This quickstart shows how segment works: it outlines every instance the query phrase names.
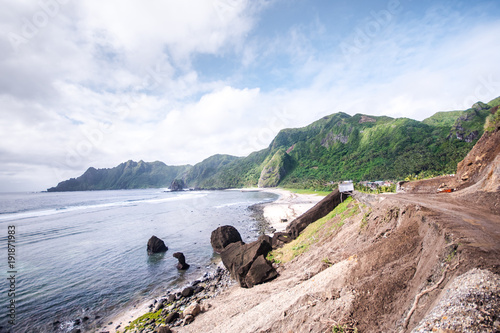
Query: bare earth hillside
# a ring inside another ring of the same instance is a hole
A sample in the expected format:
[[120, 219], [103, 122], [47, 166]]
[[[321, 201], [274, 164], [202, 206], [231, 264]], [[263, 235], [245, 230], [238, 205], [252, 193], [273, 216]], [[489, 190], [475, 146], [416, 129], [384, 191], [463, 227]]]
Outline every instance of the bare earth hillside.
[[[280, 274], [277, 279], [250, 289], [244, 289], [234, 286], [218, 297], [204, 301], [209, 310], [201, 314], [189, 325], [173, 328], [174, 332], [438, 332], [500, 332], [500, 222], [499, 209], [500, 131], [484, 135], [460, 166], [456, 177], [449, 177], [407, 184], [405, 193], [390, 195], [374, 195], [358, 194], [340, 205], [326, 217], [310, 225], [297, 239], [272, 253]], [[436, 193], [439, 187], [451, 187], [458, 190], [452, 193]]]

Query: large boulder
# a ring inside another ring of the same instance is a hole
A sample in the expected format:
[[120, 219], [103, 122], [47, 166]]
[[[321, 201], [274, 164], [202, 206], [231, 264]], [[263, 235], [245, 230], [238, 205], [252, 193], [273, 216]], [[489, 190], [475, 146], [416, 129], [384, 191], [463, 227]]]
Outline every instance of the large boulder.
[[185, 316], [190, 315], [191, 315], [194, 317], [196, 317], [201, 311], [200, 305], [196, 303], [193, 303], [186, 307], [183, 313]]
[[147, 246], [147, 251], [149, 255], [155, 253], [167, 252], [168, 248], [165, 244], [164, 241], [155, 236], [152, 236], [149, 240]]
[[259, 255], [253, 262], [249, 269], [245, 278], [246, 287], [250, 288], [256, 285], [270, 280], [277, 277], [277, 273], [272, 264], [267, 261], [264, 255]]
[[293, 239], [297, 238], [302, 231], [310, 224], [325, 216], [333, 210], [337, 205], [341, 203], [342, 199], [345, 199], [347, 195], [342, 193], [337, 189], [332, 192], [322, 200], [315, 205], [315, 206], [293, 221], [287, 226], [286, 231], [291, 237]]
[[213, 250], [217, 253], [221, 253], [225, 247], [232, 243], [238, 242], [242, 242], [241, 236], [237, 229], [232, 226], [226, 225], [227, 226], [222, 226], [213, 231], [211, 235], [211, 243]]
[[229, 244], [221, 253], [222, 262], [229, 271], [234, 279], [237, 280], [241, 287], [250, 288], [257, 284], [263, 283], [276, 277], [277, 273], [270, 262], [265, 259], [267, 255], [272, 249], [271, 243], [264, 239], [259, 240], [245, 245], [242, 241]]
[[190, 265], [186, 263], [184, 254], [180, 252], [177, 252], [173, 254], [173, 258], [174, 257], [178, 259], [177, 269], [180, 270], [187, 270], [190, 266]]

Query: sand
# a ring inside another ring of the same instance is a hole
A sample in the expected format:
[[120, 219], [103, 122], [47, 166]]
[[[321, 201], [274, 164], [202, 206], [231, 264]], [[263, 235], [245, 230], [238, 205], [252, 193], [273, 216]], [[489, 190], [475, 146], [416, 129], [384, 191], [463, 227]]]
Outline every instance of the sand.
[[263, 211], [263, 216], [276, 231], [276, 232], [280, 232], [284, 231], [290, 222], [304, 213], [325, 197], [314, 194], [297, 194], [286, 190], [273, 188], [274, 189], [263, 189], [263, 191], [279, 194], [281, 196], [275, 201], [265, 205]]

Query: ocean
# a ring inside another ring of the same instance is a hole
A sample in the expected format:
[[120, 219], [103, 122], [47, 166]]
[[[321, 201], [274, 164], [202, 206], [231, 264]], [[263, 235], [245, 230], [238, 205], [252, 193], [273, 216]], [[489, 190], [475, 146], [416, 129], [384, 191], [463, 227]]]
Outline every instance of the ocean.
[[[210, 233], [220, 225], [232, 225], [238, 229], [245, 242], [258, 238], [256, 223], [248, 207], [254, 204], [276, 200], [277, 194], [262, 192], [222, 191], [196, 191], [166, 192], [161, 189], [43, 193], [0, 193], [0, 267], [3, 278], [0, 287], [0, 332], [71, 332], [82, 318], [89, 318], [85, 324], [89, 327], [129, 306], [160, 296], [170, 289], [176, 289], [199, 277], [213, 268], [218, 258], [213, 252], [210, 243]], [[164, 240], [169, 249], [165, 254], [147, 255], [146, 247], [148, 239], [154, 235]], [[178, 271], [175, 266], [178, 260], [171, 256], [175, 252], [183, 252], [190, 267], [187, 271]]]

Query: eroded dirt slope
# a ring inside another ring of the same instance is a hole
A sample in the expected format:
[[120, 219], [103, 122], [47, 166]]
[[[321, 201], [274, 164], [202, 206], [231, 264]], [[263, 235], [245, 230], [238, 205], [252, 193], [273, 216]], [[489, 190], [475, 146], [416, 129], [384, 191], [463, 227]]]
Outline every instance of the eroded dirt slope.
[[[388, 332], [411, 331], [437, 301], [442, 290], [453, 278], [474, 267], [485, 268], [500, 274], [498, 259], [500, 255], [498, 234], [490, 232], [498, 228], [498, 216], [479, 212], [463, 214], [452, 205], [439, 209], [432, 207], [432, 198], [420, 202], [410, 195], [377, 196], [371, 200], [364, 200], [367, 204], [355, 200], [349, 203], [344, 211], [332, 217], [306, 239], [300, 239], [281, 251], [300, 251], [306, 245], [308, 250], [279, 267], [280, 276], [274, 281], [250, 289], [232, 288], [221, 297], [208, 301], [212, 306], [210, 310], [197, 318], [194, 323], [178, 329], [178, 332], [328, 332], [342, 324], [362, 332]], [[438, 289], [422, 297], [405, 330], [405, 320], [417, 294], [427, 287], [437, 283], [446, 271], [446, 275]], [[488, 220], [492, 229], [478, 227], [470, 222], [480, 218]]]
[[[355, 199], [342, 203], [331, 214], [307, 227], [298, 238], [273, 254], [275, 260], [288, 261], [278, 265], [279, 277], [271, 282], [248, 289], [233, 287], [217, 298], [205, 301], [211, 305], [210, 310], [202, 314], [190, 325], [173, 329], [177, 332], [331, 332], [341, 327], [347, 332], [409, 332], [418, 327], [418, 332], [478, 332], [495, 332], [500, 330], [500, 304], [492, 303], [479, 294], [464, 294], [462, 299], [478, 301], [472, 304], [478, 315], [468, 318], [466, 310], [454, 309], [455, 313], [466, 313], [463, 319], [452, 318], [451, 312], [446, 310], [446, 300], [453, 300], [454, 281], [469, 281], [471, 286], [479, 286], [482, 282], [471, 282], [468, 276], [492, 276], [489, 283], [494, 283], [495, 294], [490, 298], [499, 302], [498, 287], [500, 268], [500, 130], [494, 132], [485, 134], [474, 148], [459, 166], [457, 175], [407, 184], [406, 193], [393, 195], [355, 195]], [[453, 188], [457, 192], [437, 194], [437, 188]], [[454, 330], [442, 330], [445, 321]]]

